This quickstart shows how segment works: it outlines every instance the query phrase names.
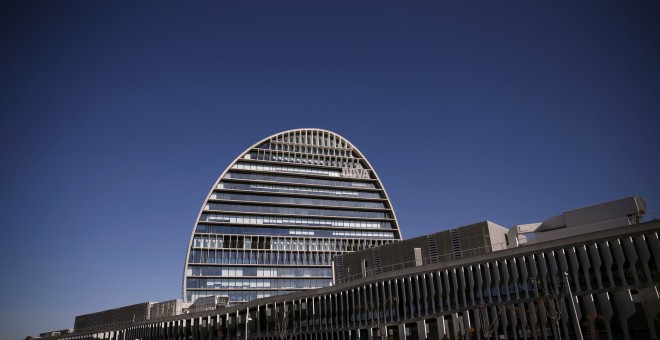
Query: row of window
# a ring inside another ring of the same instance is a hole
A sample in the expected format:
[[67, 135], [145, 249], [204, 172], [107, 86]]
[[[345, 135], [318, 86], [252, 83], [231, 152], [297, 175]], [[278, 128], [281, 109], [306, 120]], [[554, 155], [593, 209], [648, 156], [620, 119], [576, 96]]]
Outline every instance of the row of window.
[[230, 178], [250, 180], [255, 180], [281, 182], [304, 184], [347, 187], [366, 188], [376, 188], [373, 183], [360, 181], [346, 181], [327, 179], [321, 179], [301, 177], [274, 175], [255, 173], [248, 173], [228, 172], [224, 178]]
[[331, 279], [273, 279], [263, 278], [259, 279], [241, 278], [187, 278], [187, 288], [190, 289], [202, 288], [206, 289], [221, 288], [232, 288], [237, 289], [244, 288], [265, 288], [288, 289], [310, 289], [331, 286]]
[[393, 229], [390, 222], [363, 221], [347, 220], [325, 219], [298, 217], [272, 216], [239, 215], [227, 214], [209, 214], [205, 213], [200, 217], [200, 221], [204, 221], [228, 223], [248, 224], [293, 225], [313, 226], [332, 227], [362, 228], [375, 229]]
[[240, 276], [269, 277], [332, 277], [332, 270], [328, 268], [300, 267], [296, 268], [278, 267], [253, 267], [249, 266], [243, 267], [231, 267], [209, 266], [191, 266], [187, 268], [186, 276]]
[[326, 161], [325, 156], [314, 154], [302, 153], [298, 153], [294, 155], [281, 153], [274, 153], [271, 151], [265, 151], [259, 150], [259, 152], [252, 152], [245, 158], [248, 159], [292, 163], [313, 165], [326, 166], [339, 167], [362, 168], [357, 158], [339, 157], [330, 155]]
[[339, 148], [349, 148], [350, 146], [346, 140], [335, 134], [327, 131], [317, 130], [297, 130], [283, 133], [275, 137], [271, 142], [275, 145], [282, 143], [299, 143], [306, 144], [310, 146], [315, 146]]
[[243, 204], [211, 203], [205, 205], [205, 210], [219, 211], [240, 212], [265, 213], [276, 214], [306, 215], [346, 217], [367, 218], [378, 218], [382, 219], [390, 217], [386, 212], [381, 212], [354, 210], [324, 209], [313, 208], [291, 207], [267, 206]]
[[[306, 167], [300, 166], [291, 166], [276, 164], [267, 164], [245, 163], [237, 163], [232, 166], [233, 169], [251, 170], [268, 171], [286, 172], [295, 173], [302, 173], [328, 176], [335, 177], [341, 177], [341, 171], [321, 168]], [[293, 159], [288, 161], [295, 161]]]
[[292, 236], [290, 235], [303, 236], [330, 237], [345, 238], [367, 238], [390, 239], [394, 239], [394, 232], [390, 231], [333, 230], [325, 229], [308, 229], [286, 228], [253, 227], [241, 226], [229, 226], [215, 225], [197, 224], [196, 233], [227, 234], [262, 235], [281, 236]]
[[230, 303], [250, 301], [259, 298], [288, 294], [295, 291], [282, 290], [270, 291], [263, 290], [265, 291], [229, 290], [230, 291], [214, 290], [210, 290], [208, 291], [187, 291], [186, 294], [187, 301], [194, 301], [199, 298], [213, 296], [218, 295], [229, 296]]
[[294, 193], [335, 196], [338, 195], [362, 198], [372, 198], [376, 199], [381, 198], [378, 192], [367, 192], [350, 190], [346, 190], [327, 188], [320, 188], [302, 187], [279, 185], [275, 185], [255, 183], [228, 183], [222, 182], [217, 185], [218, 190], [223, 188], [241, 190], [273, 192]]
[[322, 155], [329, 156], [349, 157], [353, 157], [352, 151], [345, 149], [341, 149], [334, 147], [330, 146], [316, 145], [311, 145], [308, 143], [304, 143], [308, 145], [297, 145], [274, 143], [265, 143], [256, 148], [263, 150], [269, 150], [290, 152]]
[[211, 193], [211, 199], [224, 200], [244, 201], [265, 202], [289, 204], [312, 205], [334, 206], [363, 208], [386, 208], [382, 202], [354, 201], [313, 198], [301, 197], [293, 197], [273, 196], [249, 194], [228, 193], [220, 192]]
[[331, 260], [335, 253], [283, 252], [253, 251], [246, 252], [240, 251], [225, 251], [203, 250], [191, 250], [189, 256], [189, 263], [226, 264], [253, 264], [276, 265], [331, 265]]
[[367, 240], [350, 242], [339, 239], [320, 239], [298, 238], [259, 237], [223, 235], [219, 237], [212, 235], [195, 235], [193, 239], [192, 248], [219, 249], [257, 249], [280, 250], [324, 251], [338, 251], [336, 252], [351, 251], [350, 246], [356, 243], [364, 243], [363, 248], [384, 244], [384, 242], [376, 240]]

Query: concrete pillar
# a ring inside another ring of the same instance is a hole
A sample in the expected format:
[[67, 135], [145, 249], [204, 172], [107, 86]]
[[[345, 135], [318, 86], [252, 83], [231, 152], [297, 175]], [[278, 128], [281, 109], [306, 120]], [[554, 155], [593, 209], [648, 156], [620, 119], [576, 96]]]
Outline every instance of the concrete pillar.
[[574, 292], [580, 292], [581, 290], [581, 285], [579, 280], [579, 276], [578, 272], [579, 268], [578, 261], [575, 248], [573, 247], [569, 247], [571, 248], [566, 249], [566, 255], [571, 265], [571, 278], [572, 278], [575, 285], [575, 289]]
[[653, 282], [653, 278], [648, 264], [651, 258], [651, 255], [646, 243], [646, 239], [644, 235], [638, 235], [634, 239], [637, 251], [644, 271], [645, 277], [644, 281], [649, 282]]
[[457, 338], [460, 336], [461, 330], [461, 326], [459, 322], [457, 313], [453, 313], [451, 314], [452, 320], [452, 324], [453, 332], [449, 335], [453, 338]]
[[652, 316], [660, 313], [660, 296], [657, 287], [651, 287], [644, 288], [639, 290], [640, 297], [642, 301], [642, 306], [644, 310], [644, 314], [646, 318], [647, 323], [649, 326], [649, 332], [652, 339], [657, 339], [657, 336], [655, 324], [656, 322]]
[[617, 266], [620, 279], [623, 285], [627, 285], [627, 282], [623, 268], [626, 259], [622, 249], [622, 246], [619, 240], [614, 240], [609, 244], [611, 244], [614, 256]]
[[616, 311], [618, 315], [624, 335], [626, 340], [630, 340], [629, 328], [626, 320], [635, 314], [635, 308], [629, 289], [625, 289], [623, 290], [616, 291], [613, 293], [616, 306]]
[[442, 317], [436, 317], [436, 329], [438, 336], [438, 340], [442, 340], [446, 339], [446, 333], [447, 335], [446, 326], [444, 321], [444, 317], [440, 316]]
[[427, 336], [426, 330], [426, 326], [424, 320], [419, 320], [421, 321], [417, 321], [417, 328], [418, 340], [426, 340]]
[[613, 340], [613, 337], [611, 329], [610, 321], [614, 313], [608, 293], [601, 293], [597, 295], [601, 313], [600, 315], [603, 319], [606, 329], [608, 340]]
[[604, 264], [609, 282], [609, 286], [612, 287], [615, 285], [612, 270], [613, 260], [612, 256], [610, 243], [606, 241], [599, 243], [600, 256]]
[[630, 272], [632, 273], [635, 284], [640, 284], [639, 276], [636, 270], [635, 270], [638, 259], [637, 252], [635, 248], [631, 237], [626, 237], [622, 240], [627, 260], [631, 268], [633, 268]]

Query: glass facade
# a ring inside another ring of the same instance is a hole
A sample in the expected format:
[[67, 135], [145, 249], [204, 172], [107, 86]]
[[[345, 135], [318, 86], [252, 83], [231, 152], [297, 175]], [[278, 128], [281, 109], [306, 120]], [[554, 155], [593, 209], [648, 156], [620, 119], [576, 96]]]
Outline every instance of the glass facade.
[[264, 139], [241, 154], [218, 179], [203, 205], [192, 234], [186, 260], [183, 284], [185, 301], [192, 302], [198, 298], [215, 295], [227, 295], [232, 303], [332, 285], [332, 256], [351, 251], [355, 251], [401, 240], [401, 235], [392, 206], [382, 185], [369, 163], [351, 143], [333, 132], [317, 129], [301, 129], [283, 132]]

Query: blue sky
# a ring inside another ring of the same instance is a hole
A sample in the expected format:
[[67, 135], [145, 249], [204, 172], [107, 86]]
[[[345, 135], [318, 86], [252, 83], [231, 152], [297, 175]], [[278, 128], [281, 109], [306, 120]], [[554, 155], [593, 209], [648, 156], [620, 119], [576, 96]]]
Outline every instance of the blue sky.
[[180, 297], [185, 253], [196, 216], [212, 184], [236, 156], [258, 140], [279, 131], [303, 127], [320, 127], [339, 133], [356, 145], [375, 167], [390, 196], [406, 238], [488, 219], [505, 226], [539, 221], [566, 210], [631, 195], [645, 196], [652, 211], [660, 209], [659, 185], [660, 5], [655, 1], [581, 3], [554, 1], [319, 2], [202, 2], [16, 1], [3, 3], [0, 12], [0, 185], [1, 213], [0, 264], [5, 270], [0, 291], [0, 327], [7, 340], [73, 326], [73, 316], [145, 301], [159, 301]]

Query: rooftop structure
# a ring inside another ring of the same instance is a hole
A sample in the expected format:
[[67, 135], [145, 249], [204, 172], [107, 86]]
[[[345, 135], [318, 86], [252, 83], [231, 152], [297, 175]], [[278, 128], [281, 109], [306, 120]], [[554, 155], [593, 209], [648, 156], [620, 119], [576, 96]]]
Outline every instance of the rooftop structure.
[[170, 300], [161, 302], [155, 302], [151, 304], [150, 313], [150, 319], [155, 319], [178, 315], [182, 314], [186, 306], [181, 299], [174, 299]]
[[[613, 228], [636, 224], [640, 222], [646, 212], [646, 201], [641, 197], [634, 196], [597, 204], [564, 212], [561, 214], [547, 219], [543, 222], [514, 226], [508, 231], [512, 246], [544, 242], [551, 240], [570, 237], [582, 234], [594, 233]], [[527, 234], [533, 236], [532, 240], [528, 240]]]
[[192, 313], [202, 311], [217, 309], [223, 308], [228, 306], [229, 302], [229, 298], [226, 296], [214, 295], [197, 299], [194, 303], [190, 305], [187, 310], [188, 313]]
[[335, 282], [344, 282], [381, 273], [425, 264], [425, 262], [434, 263], [489, 253], [507, 248], [508, 229], [489, 221], [485, 221], [432, 234], [355, 252], [338, 255], [335, 259]]
[[81, 315], [75, 317], [74, 328], [75, 330], [96, 329], [104, 326], [115, 325], [125, 323], [129, 323], [146, 320], [150, 318], [152, 302], [145, 302], [128, 306], [120, 307], [98, 312]]

